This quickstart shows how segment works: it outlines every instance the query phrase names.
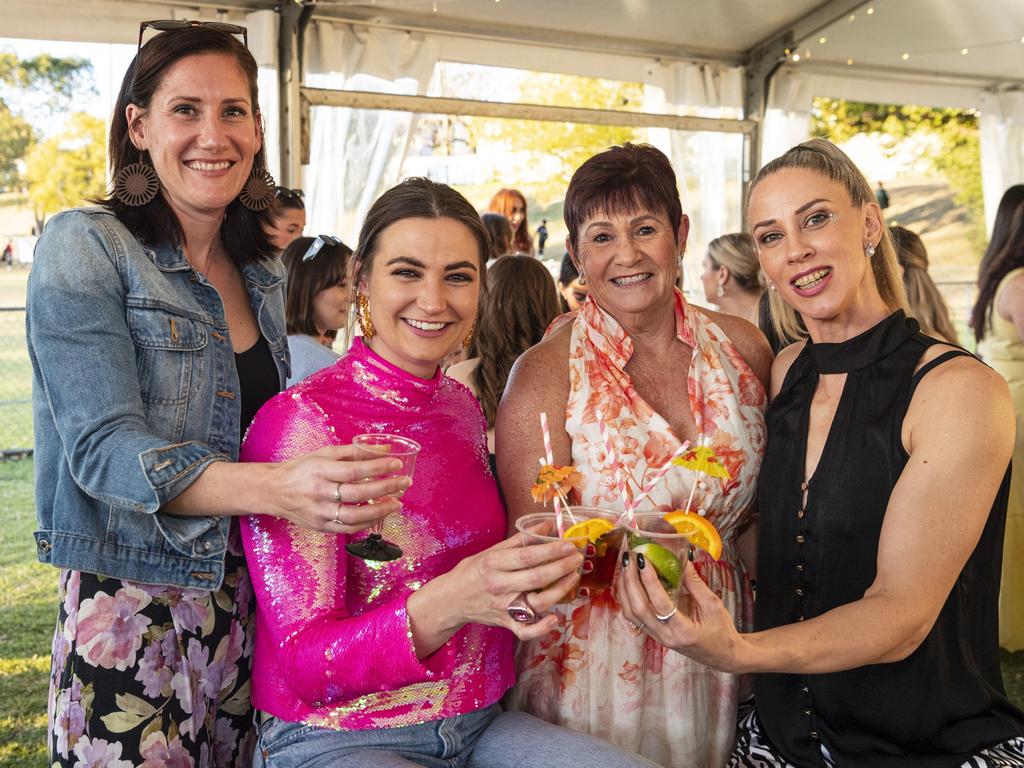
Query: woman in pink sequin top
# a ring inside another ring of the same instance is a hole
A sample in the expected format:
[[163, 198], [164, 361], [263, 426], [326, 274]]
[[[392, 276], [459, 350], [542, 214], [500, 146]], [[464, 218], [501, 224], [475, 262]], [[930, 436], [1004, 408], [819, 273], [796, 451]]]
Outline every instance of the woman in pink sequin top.
[[402, 498], [402, 511], [386, 519], [383, 534], [404, 549], [403, 557], [387, 563], [351, 557], [344, 548], [351, 536], [309, 531], [275, 518], [253, 515], [243, 523], [243, 537], [258, 606], [252, 694], [255, 707], [262, 712], [256, 766], [364, 765], [557, 766], [582, 755], [601, 765], [645, 765], [600, 740], [570, 732], [519, 713], [502, 713], [496, 702], [514, 682], [513, 651], [514, 637], [535, 638], [553, 630], [557, 619], [550, 615], [530, 625], [514, 622], [506, 608], [524, 590], [537, 613], [544, 613], [573, 586], [582, 556], [567, 541], [521, 547], [518, 537], [505, 539], [506, 517], [487, 460], [484, 418], [470, 391], [440, 373], [438, 363], [471, 333], [483, 279], [487, 239], [475, 210], [456, 191], [424, 179], [411, 179], [386, 192], [369, 210], [352, 263], [362, 335], [339, 361], [268, 402], [255, 418], [242, 449], [248, 461], [281, 461], [319, 446], [348, 443], [359, 432], [403, 434], [421, 444], [413, 482]]

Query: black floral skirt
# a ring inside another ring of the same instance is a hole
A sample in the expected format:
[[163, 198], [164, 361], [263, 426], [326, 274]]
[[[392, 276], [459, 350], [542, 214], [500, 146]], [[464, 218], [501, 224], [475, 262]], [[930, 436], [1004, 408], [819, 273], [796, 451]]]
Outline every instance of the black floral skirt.
[[115, 768], [170, 766], [177, 768], [250, 768], [254, 740], [250, 695], [253, 613], [252, 591], [244, 559], [237, 553], [227, 555], [224, 585], [216, 591], [147, 585], [70, 570], [60, 571], [59, 616], [53, 642], [49, 706], [49, 749], [51, 766], [100, 765]]

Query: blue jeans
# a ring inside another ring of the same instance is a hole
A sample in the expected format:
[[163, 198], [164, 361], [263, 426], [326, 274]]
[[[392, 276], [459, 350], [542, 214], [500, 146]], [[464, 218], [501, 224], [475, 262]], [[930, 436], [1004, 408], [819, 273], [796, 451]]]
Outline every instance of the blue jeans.
[[260, 726], [253, 768], [354, 768], [358, 766], [377, 768], [408, 768], [413, 765], [434, 768], [558, 768], [579, 765], [600, 766], [604, 768], [658, 768], [656, 764], [637, 755], [627, 754], [601, 739], [553, 725], [521, 712], [503, 712], [497, 704], [468, 714], [399, 728], [346, 731], [338, 731], [271, 718]]

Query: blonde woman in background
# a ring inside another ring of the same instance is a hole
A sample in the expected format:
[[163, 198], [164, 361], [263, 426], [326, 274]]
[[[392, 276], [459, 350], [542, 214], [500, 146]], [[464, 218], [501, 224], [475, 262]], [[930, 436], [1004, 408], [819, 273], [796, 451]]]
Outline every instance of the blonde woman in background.
[[920, 237], [915, 233], [898, 225], [892, 225], [889, 230], [902, 273], [911, 315], [919, 322], [923, 333], [955, 344], [959, 341], [956, 331], [950, 319], [948, 306], [928, 272], [929, 265], [927, 251]]
[[760, 298], [764, 290], [764, 284], [753, 240], [750, 235], [743, 233], [725, 234], [711, 241], [703, 261], [703, 270], [701, 278], [706, 300], [722, 312], [740, 317], [757, 325]]

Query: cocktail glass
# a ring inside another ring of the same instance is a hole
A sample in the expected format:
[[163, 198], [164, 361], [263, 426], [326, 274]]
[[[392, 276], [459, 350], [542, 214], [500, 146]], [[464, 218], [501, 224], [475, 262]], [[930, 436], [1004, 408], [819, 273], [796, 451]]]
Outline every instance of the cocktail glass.
[[593, 567], [589, 573], [583, 572], [579, 587], [586, 590], [597, 590], [610, 588], [619, 555], [624, 533], [620, 523], [620, 513], [611, 510], [587, 506], [569, 506], [564, 513], [564, 525], [567, 530], [574, 524], [591, 520], [600, 520], [605, 521], [612, 526], [595, 538], [589, 536], [587, 541], [595, 546], [596, 554], [590, 561]]
[[[396, 435], [380, 433], [359, 434], [351, 440], [356, 452], [356, 457], [360, 459], [375, 459], [387, 456], [399, 459], [402, 467], [391, 474], [381, 477], [403, 476], [412, 477], [417, 457], [422, 447], [416, 441]], [[401, 557], [403, 553], [400, 547], [383, 539], [381, 534], [384, 521], [383, 518], [374, 524], [366, 538], [348, 543], [345, 548], [349, 554], [366, 560], [383, 561], [390, 561]], [[394, 494], [400, 498], [402, 492]], [[383, 479], [379, 477], [366, 479]]]
[[626, 541], [634, 564], [638, 554], [642, 554], [645, 560], [646, 567], [653, 567], [674, 605], [679, 605], [679, 587], [691, 546], [688, 534], [679, 533], [660, 513], [636, 513], [631, 524], [627, 518], [623, 519]]
[[[585, 548], [589, 540], [586, 535], [581, 535], [570, 537], [559, 536], [555, 513], [545, 513], [526, 514], [516, 521], [516, 528], [520, 532], [522, 540], [522, 546], [528, 546], [563, 540], [572, 541], [582, 552]], [[578, 580], [569, 592], [562, 596], [557, 602], [561, 603], [568, 603], [575, 599], [579, 585]], [[564, 528], [568, 528], [569, 524], [563, 518]], [[582, 576], [582, 563], [577, 573]], [[547, 585], [536, 591], [542, 591], [551, 585]]]

